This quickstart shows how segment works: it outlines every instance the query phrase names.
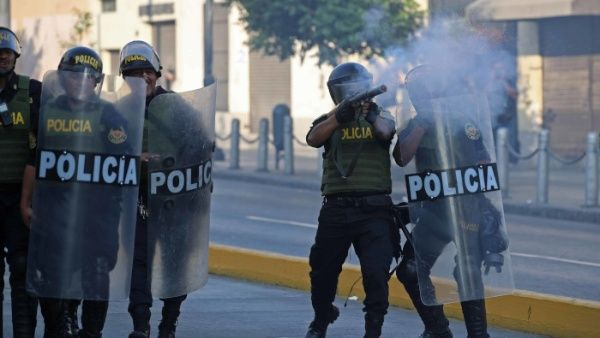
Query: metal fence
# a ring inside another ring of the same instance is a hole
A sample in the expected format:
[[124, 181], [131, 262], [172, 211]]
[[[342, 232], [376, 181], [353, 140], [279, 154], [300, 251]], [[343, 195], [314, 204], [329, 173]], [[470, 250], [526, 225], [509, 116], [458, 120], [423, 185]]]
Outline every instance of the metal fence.
[[499, 171], [500, 183], [504, 195], [509, 196], [510, 194], [509, 177], [510, 173], [509, 160], [510, 155], [522, 160], [531, 159], [537, 155], [536, 180], [536, 202], [539, 204], [548, 204], [548, 198], [550, 167], [550, 160], [556, 161], [564, 165], [574, 165], [585, 159], [585, 190], [584, 207], [594, 207], [598, 206], [598, 160], [599, 144], [598, 133], [592, 132], [588, 133], [586, 150], [581, 154], [573, 158], [567, 159], [558, 155], [550, 148], [550, 131], [546, 129], [539, 130], [538, 139], [538, 143], [536, 148], [530, 153], [525, 155], [520, 153], [513, 148], [508, 141], [508, 130], [504, 128], [499, 128], [496, 134], [496, 147], [497, 163]]
[[[504, 128], [499, 128], [496, 135], [496, 152], [500, 183], [504, 196], [510, 196], [509, 175], [510, 177], [509, 155], [522, 160], [532, 159], [537, 155], [536, 180], [536, 204], [548, 204], [550, 161], [554, 160], [564, 165], [574, 165], [585, 159], [585, 192], [584, 207], [597, 207], [599, 195], [598, 161], [599, 145], [598, 133], [590, 132], [587, 136], [587, 143], [586, 150], [578, 156], [568, 159], [561, 157], [550, 148], [550, 130], [542, 129], [538, 135], [538, 143], [536, 148], [528, 154], [521, 154], [513, 148], [508, 141], [508, 130]], [[250, 144], [258, 143], [257, 166], [257, 171], [267, 171], [269, 144], [275, 146], [269, 131], [269, 122], [266, 117], [260, 120], [258, 136], [251, 140], [240, 134], [240, 121], [236, 119], [231, 120], [231, 131], [229, 135], [222, 137], [217, 135], [218, 139], [222, 141], [230, 140], [229, 169], [240, 169], [240, 141]], [[279, 170], [279, 161], [283, 159], [285, 174], [294, 175], [294, 144], [306, 147], [308, 145], [296, 137], [293, 133], [292, 117], [285, 116], [283, 126], [283, 148], [281, 152], [277, 150], [275, 154], [275, 167]], [[316, 159], [320, 163], [320, 156]]]

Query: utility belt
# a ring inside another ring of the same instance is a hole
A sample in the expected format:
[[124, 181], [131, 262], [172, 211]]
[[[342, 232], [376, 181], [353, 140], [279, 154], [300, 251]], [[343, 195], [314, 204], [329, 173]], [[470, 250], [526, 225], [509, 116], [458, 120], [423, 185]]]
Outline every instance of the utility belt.
[[366, 209], [373, 209], [388, 208], [392, 206], [393, 202], [390, 196], [386, 194], [375, 194], [373, 195], [359, 196], [337, 195], [328, 195], [323, 198], [323, 205], [332, 206], [354, 207]]

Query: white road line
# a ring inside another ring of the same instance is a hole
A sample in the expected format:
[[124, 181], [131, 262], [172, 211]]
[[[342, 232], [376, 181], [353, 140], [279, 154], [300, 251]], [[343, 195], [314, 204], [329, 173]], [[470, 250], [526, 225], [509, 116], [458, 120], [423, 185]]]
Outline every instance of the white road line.
[[566, 259], [555, 257], [549, 256], [545, 256], [529, 254], [521, 253], [511, 252], [511, 256], [517, 256], [521, 257], [534, 258], [546, 260], [555, 261], [574, 264], [589, 266], [596, 267], [600, 267], [600, 264], [598, 263], [589, 262], [576, 260]]
[[275, 223], [293, 225], [308, 228], [315, 229], [318, 227], [314, 224], [285, 220], [268, 218], [256, 216], [252, 216], [250, 215], [245, 217], [250, 220], [251, 220], [267, 222], [271, 223]]
[[[511, 256], [523, 257], [528, 258], [533, 258], [545, 260], [561, 262], [594, 267], [600, 267], [600, 263], [596, 263], [584, 261], [567, 259], [555, 257], [521, 253], [515, 252], [511, 252]], [[245, 217], [250, 220], [274, 223], [291, 225], [303, 227], [308, 228], [315, 229], [318, 227], [314, 224], [294, 221], [279, 219], [268, 218], [249, 215]]]

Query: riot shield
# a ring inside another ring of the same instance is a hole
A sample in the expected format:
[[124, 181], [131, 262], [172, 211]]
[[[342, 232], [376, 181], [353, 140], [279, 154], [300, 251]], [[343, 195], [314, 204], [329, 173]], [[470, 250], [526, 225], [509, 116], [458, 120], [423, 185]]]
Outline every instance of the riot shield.
[[27, 290], [40, 297], [95, 300], [121, 299], [128, 297], [133, 259], [133, 247], [139, 179], [139, 164], [145, 100], [145, 82], [140, 79], [128, 79], [114, 97], [120, 100], [115, 104], [99, 98], [100, 83], [82, 73], [63, 71], [51, 71], [45, 74], [39, 122], [36, 177], [36, 183], [33, 198], [33, 212], [27, 270]]
[[148, 257], [152, 262], [150, 274], [152, 295], [161, 298], [170, 298], [186, 294], [202, 287], [206, 283], [208, 275], [208, 257], [210, 200], [212, 189], [212, 154], [214, 147], [214, 126], [216, 85], [210, 86], [184, 93], [168, 93], [156, 96], [151, 102], [148, 108], [147, 128], [148, 132], [148, 152], [153, 156], [148, 165]]
[[432, 100], [432, 124], [421, 141], [415, 157], [415, 169], [406, 171], [405, 181], [411, 216], [411, 220], [415, 225], [413, 236], [422, 301], [428, 305], [440, 304], [486, 298], [511, 293], [514, 288], [514, 284], [500, 189], [488, 105], [484, 96], [474, 95], [457, 95]]

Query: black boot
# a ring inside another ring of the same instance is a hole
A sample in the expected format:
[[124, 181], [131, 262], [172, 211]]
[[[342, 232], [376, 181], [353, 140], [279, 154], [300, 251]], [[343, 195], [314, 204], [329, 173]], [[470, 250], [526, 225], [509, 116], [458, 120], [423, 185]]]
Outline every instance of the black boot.
[[133, 330], [129, 335], [128, 338], [148, 338], [150, 335], [150, 316], [151, 318], [150, 304], [130, 304], [128, 310], [133, 321], [134, 332]]
[[175, 338], [175, 332], [178, 318], [180, 314], [180, 309], [182, 302], [186, 297], [185, 295], [179, 297], [164, 299], [164, 304], [162, 310], [162, 318], [158, 328], [159, 330], [158, 338]]
[[80, 328], [78, 322], [78, 313], [77, 315], [78, 308], [81, 302], [80, 300], [74, 300], [70, 302], [68, 306], [69, 310], [69, 314], [71, 330], [73, 337], [80, 337]]
[[13, 324], [13, 336], [23, 338], [33, 338], [35, 334], [38, 301], [37, 298], [29, 296], [26, 291], [25, 283], [26, 275], [26, 268], [27, 256], [19, 256], [11, 259], [10, 274], [11, 296], [12, 324]]
[[487, 325], [485, 304], [485, 300], [481, 299], [479, 300], [474, 300], [461, 302], [461, 305], [466, 327], [468, 335], [467, 338], [488, 338], [490, 337], [487, 331]]
[[381, 336], [382, 327], [384, 320], [383, 316], [381, 315], [376, 316], [367, 314], [365, 316], [365, 333], [364, 338], [377, 338]]
[[309, 328], [305, 338], [325, 338], [328, 325], [334, 322], [338, 318], [340, 313], [338, 308], [332, 304], [330, 312], [327, 318], [322, 319], [315, 316], [315, 319], [310, 323]]
[[66, 300], [47, 298], [40, 298], [39, 302], [45, 325], [44, 330], [44, 338], [77, 338], [72, 334], [71, 320], [69, 314], [69, 304], [72, 300]]
[[84, 300], [82, 307], [82, 328], [80, 332], [80, 338], [102, 338], [102, 331], [105, 323], [108, 307], [108, 301], [94, 301]]

